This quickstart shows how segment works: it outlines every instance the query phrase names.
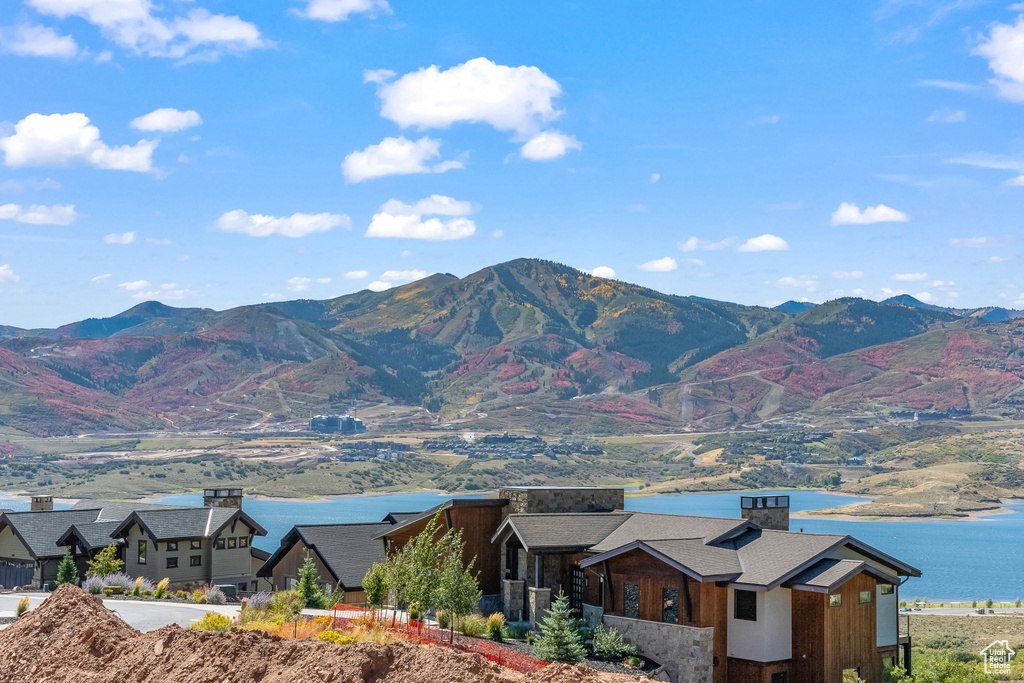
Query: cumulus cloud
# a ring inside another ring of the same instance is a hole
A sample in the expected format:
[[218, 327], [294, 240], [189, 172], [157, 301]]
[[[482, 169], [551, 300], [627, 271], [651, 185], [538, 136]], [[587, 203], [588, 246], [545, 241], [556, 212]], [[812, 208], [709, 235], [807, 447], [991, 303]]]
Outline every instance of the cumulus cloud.
[[796, 288], [805, 289], [809, 292], [816, 291], [818, 284], [817, 276], [811, 275], [801, 275], [797, 276], [788, 276], [780, 278], [775, 283], [778, 288]]
[[104, 242], [108, 244], [123, 245], [132, 244], [135, 240], [136, 232], [130, 231], [128, 232], [107, 234], [104, 238]]
[[369, 274], [367, 270], [356, 270], [352, 271], [349, 271], [344, 274], [344, 278], [349, 279], [365, 279]]
[[616, 279], [616, 272], [611, 267], [605, 266], [598, 266], [591, 270], [590, 274], [596, 277], [611, 279]]
[[441, 141], [426, 136], [414, 141], [403, 137], [387, 137], [379, 144], [371, 145], [360, 151], [355, 151], [346, 156], [341, 165], [346, 182], [355, 183], [384, 176], [426, 173], [442, 173], [448, 170], [465, 167], [463, 161], [453, 160], [431, 163], [434, 159], [439, 158]]
[[531, 138], [520, 150], [520, 157], [534, 161], [543, 161], [555, 159], [563, 156], [570, 150], [582, 150], [582, 144], [573, 136], [554, 131], [544, 131]]
[[656, 184], [661, 178], [661, 174], [659, 173], [651, 173], [650, 176], [650, 183], [652, 184]]
[[712, 241], [698, 238], [693, 235], [685, 240], [677, 242], [677, 248], [684, 252], [690, 252], [699, 250], [710, 251], [714, 251], [729, 248], [735, 243], [735, 239], [730, 237], [717, 241]]
[[852, 280], [864, 278], [864, 271], [835, 271], [831, 274], [834, 279], [845, 280]]
[[313, 233], [328, 231], [340, 226], [351, 229], [351, 219], [345, 214], [320, 213], [316, 214], [297, 213], [286, 217], [277, 217], [258, 214], [250, 214], [242, 209], [225, 212], [212, 224], [211, 228], [218, 231], [247, 234], [253, 237], [265, 237], [276, 234], [292, 238], [302, 237]]
[[882, 204], [866, 207], [862, 212], [856, 204], [842, 202], [839, 207], [831, 216], [831, 225], [835, 226], [846, 225], [859, 225], [890, 222], [907, 222], [910, 218], [904, 213]]
[[74, 58], [78, 53], [78, 45], [71, 35], [60, 36], [52, 28], [38, 25], [21, 24], [16, 26], [6, 27], [0, 27], [0, 51], [23, 56], [28, 56], [58, 58]]
[[309, 290], [311, 281], [311, 278], [305, 277], [292, 277], [286, 281], [287, 288], [291, 291], [300, 292]]
[[931, 302], [934, 298], [932, 294], [926, 291], [922, 291], [915, 294], [914, 296], [920, 301], [927, 303]]
[[783, 238], [770, 234], [764, 234], [759, 236], [750, 238], [737, 247], [737, 251], [742, 252], [781, 251], [786, 251], [790, 248], [787, 242]]
[[[413, 239], [443, 241], [463, 239], [472, 236], [476, 230], [476, 222], [464, 217], [472, 212], [474, 208], [471, 202], [457, 200], [451, 197], [434, 194], [413, 204], [407, 204], [395, 199], [390, 200], [382, 205], [379, 212], [374, 214], [365, 235], [366, 237]], [[443, 219], [437, 216], [453, 216], [453, 218]], [[424, 216], [432, 216], [424, 220]]]
[[373, 291], [383, 291], [391, 288], [397, 285], [419, 280], [427, 277], [428, 273], [422, 270], [415, 269], [413, 270], [388, 270], [383, 272], [378, 279], [370, 283], [367, 288]]
[[23, 223], [37, 225], [58, 225], [65, 226], [74, 223], [78, 216], [73, 205], [33, 205], [26, 207], [15, 204], [0, 205], [0, 219], [13, 220]]
[[918, 272], [914, 273], [901, 273], [892, 275], [891, 279], [895, 281], [908, 282], [924, 281], [928, 279], [928, 274], [924, 272]]
[[20, 281], [20, 277], [9, 264], [0, 265], [0, 284], [9, 283], [16, 283]]
[[391, 79], [397, 75], [395, 71], [388, 69], [375, 69], [371, 70], [364, 70], [363, 75], [363, 83], [374, 83], [381, 84]]
[[965, 122], [967, 118], [965, 111], [959, 110], [955, 110], [948, 108], [943, 108], [933, 112], [924, 120], [929, 123], [958, 123]]
[[995, 85], [1000, 96], [1011, 101], [1024, 101], [1024, 15], [1019, 15], [1014, 24], [994, 23], [987, 38], [975, 48], [972, 53], [986, 58], [995, 77], [989, 81]]
[[148, 0], [26, 0], [26, 3], [42, 14], [62, 18], [77, 16], [96, 26], [107, 39], [139, 55], [177, 59], [215, 59], [225, 53], [240, 53], [271, 45], [262, 36], [257, 26], [238, 17], [211, 13], [203, 8], [194, 8], [185, 15], [158, 17], [153, 13], [158, 7]]
[[387, 0], [304, 0], [305, 4], [304, 8], [292, 8], [291, 13], [304, 18], [334, 23], [348, 20], [352, 15], [363, 14], [374, 16], [380, 13], [391, 13], [392, 10]]
[[141, 131], [172, 133], [203, 124], [199, 114], [193, 110], [182, 111], [174, 108], [159, 108], [145, 115], [133, 119], [129, 124], [134, 128]]
[[671, 257], [665, 257], [649, 261], [638, 265], [637, 269], [647, 272], [668, 272], [676, 270], [678, 265], [675, 259]]
[[319, 277], [321, 278], [316, 278], [316, 283], [321, 284], [329, 284], [332, 282], [332, 278], [328, 277]]
[[133, 292], [143, 290], [152, 286], [148, 280], [138, 280], [136, 281], [131, 281], [119, 283], [116, 288], [126, 292]]
[[34, 112], [14, 125], [14, 134], [0, 138], [0, 148], [5, 154], [5, 165], [14, 168], [30, 166], [66, 167], [76, 163], [82, 163], [101, 169], [147, 172], [152, 170], [152, 155], [159, 142], [142, 139], [133, 146], [125, 145], [110, 147], [100, 139], [100, 130], [82, 113], [44, 115]]

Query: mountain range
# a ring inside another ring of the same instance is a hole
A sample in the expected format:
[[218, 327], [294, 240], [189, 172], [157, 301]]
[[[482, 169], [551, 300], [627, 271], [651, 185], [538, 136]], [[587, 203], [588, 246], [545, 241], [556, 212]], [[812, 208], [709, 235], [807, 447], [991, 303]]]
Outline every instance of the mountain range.
[[773, 309], [663, 293], [541, 260], [520, 259], [482, 269], [462, 279], [443, 273], [381, 292], [363, 291], [331, 299], [272, 302], [218, 311], [145, 302], [110, 318], [81, 320], [53, 329], [0, 328], [0, 423], [26, 432], [54, 435], [110, 430], [244, 428], [294, 424], [311, 414], [387, 405], [408, 424], [467, 421], [482, 429], [512, 426], [569, 432], [720, 428], [784, 417], [887, 415], [889, 410], [940, 411], [953, 409], [991, 416], [1016, 416], [1024, 396], [1024, 313], [998, 308], [945, 310], [905, 296], [888, 300], [840, 299], [818, 305], [789, 302]]

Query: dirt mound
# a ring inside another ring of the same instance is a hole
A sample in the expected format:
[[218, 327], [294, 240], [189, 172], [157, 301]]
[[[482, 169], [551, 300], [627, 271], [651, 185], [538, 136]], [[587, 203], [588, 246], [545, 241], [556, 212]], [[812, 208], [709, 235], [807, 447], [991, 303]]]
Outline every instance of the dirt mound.
[[293, 642], [260, 632], [233, 630], [227, 633], [207, 633], [170, 626], [145, 634], [136, 632], [85, 592], [70, 586], [63, 586], [41, 605], [0, 634], [0, 680], [17, 683], [240, 683], [613, 683], [637, 679], [600, 673], [587, 668], [553, 665], [538, 674], [525, 675], [497, 666], [482, 657], [441, 648], [399, 644], [384, 646], [368, 643], [340, 646], [315, 640]]

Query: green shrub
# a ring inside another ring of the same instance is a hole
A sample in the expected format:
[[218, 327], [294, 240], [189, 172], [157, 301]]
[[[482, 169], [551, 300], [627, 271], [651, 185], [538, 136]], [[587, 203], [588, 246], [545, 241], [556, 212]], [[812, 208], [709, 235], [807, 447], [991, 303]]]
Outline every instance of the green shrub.
[[451, 624], [451, 618], [449, 612], [442, 610], [437, 610], [435, 614], [435, 619], [439, 627], [443, 630], [450, 628]]
[[153, 590], [147, 589], [143, 589], [142, 592], [142, 596], [151, 597], [154, 595]]
[[186, 599], [190, 596], [189, 595], [186, 591], [182, 590], [177, 590], [174, 595], [175, 598], [182, 599]]
[[114, 589], [112, 588], [106, 587], [102, 589], [103, 596], [110, 597], [114, 595]]
[[519, 640], [525, 640], [530, 631], [529, 626], [521, 624], [508, 624], [505, 629], [505, 633], [508, 638]]
[[993, 604], [993, 600], [990, 598], [986, 600], [985, 604], [986, 608], [992, 608]]
[[504, 615], [500, 613], [495, 613], [488, 616], [486, 624], [486, 630], [488, 638], [496, 642], [504, 642], [504, 632], [505, 622]]
[[294, 590], [274, 592], [269, 601], [268, 606], [271, 612], [282, 614], [288, 616], [293, 616], [300, 613], [302, 609], [306, 606], [304, 601], [298, 595]]
[[222, 632], [227, 631], [231, 628], [231, 619], [226, 616], [213, 612], [207, 612], [203, 619], [192, 624], [191, 628], [196, 630]]
[[205, 603], [205, 591], [202, 589], [197, 589], [192, 592], [191, 597], [192, 601], [199, 604]]
[[70, 584], [78, 586], [79, 582], [78, 571], [70, 547], [68, 547], [65, 554], [58, 565], [56, 580], [57, 585]]
[[408, 613], [409, 619], [413, 621], [420, 621], [422, 615], [418, 603], [414, 603], [409, 606]]
[[487, 621], [482, 615], [474, 614], [465, 617], [461, 619], [458, 625], [458, 631], [464, 635], [479, 638], [484, 636], [487, 632]]
[[322, 591], [318, 582], [319, 578], [314, 560], [308, 554], [298, 572], [298, 580], [296, 586], [296, 592], [303, 601], [305, 606], [314, 609], [324, 609], [327, 600]]
[[16, 617], [20, 618], [29, 608], [29, 596], [24, 596], [19, 599], [16, 609]]
[[168, 584], [169, 586], [169, 578], [164, 577], [156, 586], [153, 591], [153, 595], [158, 599], [169, 597]]
[[545, 661], [572, 664], [582, 661], [586, 655], [579, 622], [573, 617], [568, 598], [561, 590], [542, 623], [540, 629], [542, 634], [534, 647], [535, 656]]
[[628, 656], [634, 656], [639, 653], [635, 647], [625, 642], [622, 634], [612, 627], [605, 629], [603, 625], [599, 625], [593, 630], [592, 639], [592, 650], [596, 658], [608, 660], [619, 660]]
[[142, 595], [143, 585], [144, 578], [140, 576], [137, 578], [131, 591], [131, 596], [135, 597], [139, 597]]
[[318, 638], [323, 641], [343, 645], [351, 644], [358, 639], [353, 635], [344, 633], [337, 631], [324, 631], [318, 634]]
[[921, 645], [927, 649], [946, 650], [959, 650], [964, 648], [966, 641], [966, 637], [952, 634], [942, 634], [938, 636], [930, 638], [925, 638], [921, 640]]
[[640, 668], [643, 663], [639, 657], [634, 655], [628, 658], [626, 663], [631, 667], [636, 668]]
[[109, 545], [99, 552], [88, 564], [88, 568], [86, 574], [87, 577], [102, 577], [117, 573], [123, 568], [124, 562], [118, 558], [119, 553], [117, 547], [113, 545]]

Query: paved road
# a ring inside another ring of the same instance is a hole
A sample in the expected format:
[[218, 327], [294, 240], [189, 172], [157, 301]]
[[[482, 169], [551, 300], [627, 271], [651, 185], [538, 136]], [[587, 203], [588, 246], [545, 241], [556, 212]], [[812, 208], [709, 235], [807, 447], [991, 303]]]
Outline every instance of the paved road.
[[[200, 605], [188, 603], [137, 601], [112, 599], [104, 599], [104, 605], [115, 612], [122, 619], [134, 628], [146, 632], [174, 623], [187, 628], [194, 621], [202, 618], [207, 611], [214, 611], [234, 618], [238, 613], [240, 608], [236, 605], [217, 606], [211, 605]], [[47, 596], [43, 593], [0, 594], [0, 616], [13, 616], [19, 599], [25, 595], [29, 596], [31, 609], [37, 608]]]

